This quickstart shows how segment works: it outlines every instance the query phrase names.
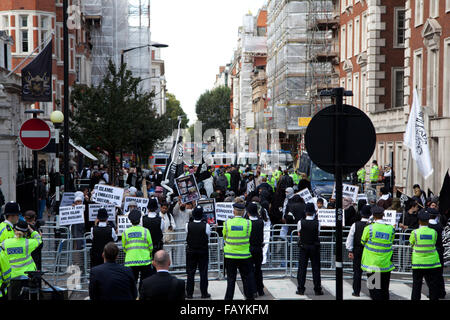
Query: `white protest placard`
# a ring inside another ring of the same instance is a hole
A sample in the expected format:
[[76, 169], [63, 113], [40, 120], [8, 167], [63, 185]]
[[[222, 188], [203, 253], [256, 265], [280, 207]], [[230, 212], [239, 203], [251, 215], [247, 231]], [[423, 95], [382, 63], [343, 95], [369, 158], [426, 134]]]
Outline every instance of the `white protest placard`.
[[296, 193], [301, 196], [305, 202], [306, 203], [311, 203], [313, 202], [313, 198], [310, 192], [309, 193], [309, 189], [306, 188]]
[[89, 221], [95, 221], [97, 218], [98, 210], [103, 207], [107, 210], [108, 214], [108, 221], [111, 221], [115, 223], [115, 205], [110, 204], [104, 205], [106, 204], [90, 204], [88, 205], [89, 211]]
[[75, 192], [64, 192], [61, 199], [60, 206], [60, 207], [64, 207], [71, 206], [74, 202], [75, 196]]
[[396, 226], [397, 222], [397, 212], [394, 210], [385, 210], [384, 213], [383, 219], [384, 223], [389, 224], [393, 226]]
[[231, 202], [217, 202], [215, 206], [216, 219], [218, 220], [225, 221], [229, 219], [234, 217], [233, 210], [233, 203]]
[[[359, 187], [357, 186], [347, 184], [343, 184], [343, 198], [351, 198], [353, 202], [353, 203], [357, 203], [357, 199], [358, 195]], [[332, 193], [332, 198], [335, 199], [336, 185], [334, 185], [333, 194]]]
[[60, 207], [59, 210], [59, 224], [60, 226], [64, 225], [68, 225], [79, 224], [84, 223], [84, 215], [85, 205], [79, 205], [75, 206], [70, 206]]
[[94, 194], [92, 198], [94, 202], [98, 203], [113, 204], [118, 207], [122, 207], [122, 201], [124, 192], [123, 188], [114, 187], [107, 185], [96, 184], [94, 188]]
[[[336, 210], [334, 209], [319, 209], [317, 212], [317, 216], [320, 223], [321, 227], [335, 227], [336, 225]], [[345, 223], [345, 216], [343, 213], [342, 218], [342, 224], [344, 227]]]
[[359, 202], [359, 200], [366, 200], [366, 203], [368, 203], [368, 199], [366, 194], [362, 193], [364, 194], [358, 194], [357, 197], [357, 202]]
[[124, 212], [127, 213], [129, 212], [128, 207], [130, 203], [130, 202], [135, 201], [137, 205], [137, 206], [144, 216], [145, 215], [147, 214], [147, 206], [149, 202], [149, 199], [136, 197], [125, 197], [124, 206]]
[[117, 216], [117, 220], [118, 236], [121, 236], [124, 231], [128, 228], [132, 226], [132, 225], [129, 219], [128, 218], [128, 214], [124, 215], [119, 215]]

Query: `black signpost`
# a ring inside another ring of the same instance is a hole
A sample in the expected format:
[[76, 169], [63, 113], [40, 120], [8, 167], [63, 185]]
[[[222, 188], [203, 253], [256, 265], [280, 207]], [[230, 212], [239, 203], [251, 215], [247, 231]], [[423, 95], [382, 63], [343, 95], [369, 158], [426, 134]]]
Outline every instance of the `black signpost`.
[[320, 92], [322, 96], [331, 96], [335, 98], [335, 105], [331, 105], [317, 113], [312, 119], [305, 134], [305, 143], [310, 159], [321, 169], [335, 175], [336, 191], [336, 300], [343, 300], [343, 256], [342, 247], [343, 243], [342, 230], [343, 211], [342, 206], [342, 182], [343, 174], [348, 174], [356, 171], [366, 164], [374, 152], [376, 141], [375, 129], [371, 121], [365, 113], [359, 109], [352, 106], [343, 104], [343, 97], [352, 95], [352, 91], [344, 91], [344, 87]]

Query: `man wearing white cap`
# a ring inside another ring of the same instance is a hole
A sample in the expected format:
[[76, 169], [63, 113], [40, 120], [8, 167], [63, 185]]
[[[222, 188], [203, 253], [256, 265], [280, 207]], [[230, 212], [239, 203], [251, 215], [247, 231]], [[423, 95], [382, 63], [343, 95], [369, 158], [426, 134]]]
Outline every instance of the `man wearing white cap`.
[[[73, 238], [82, 238], [84, 235], [85, 226], [83, 222], [79, 224], [73, 224], [72, 227], [72, 232]], [[76, 192], [75, 193], [75, 197], [74, 201], [73, 206], [82, 205], [84, 200], [84, 196], [83, 192], [78, 191]], [[79, 249], [83, 249], [83, 241], [81, 240], [77, 240], [75, 241], [76, 245], [76, 249], [81, 250]]]

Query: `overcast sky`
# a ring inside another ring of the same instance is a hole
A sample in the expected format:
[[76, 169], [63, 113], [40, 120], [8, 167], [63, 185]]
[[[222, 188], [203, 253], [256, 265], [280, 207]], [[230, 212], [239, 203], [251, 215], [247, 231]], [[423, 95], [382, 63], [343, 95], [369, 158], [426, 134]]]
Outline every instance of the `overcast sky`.
[[161, 57], [165, 62], [165, 68], [168, 91], [176, 96], [184, 110], [187, 114], [191, 124], [196, 120], [195, 109], [195, 104], [199, 96], [207, 89], [211, 89], [214, 84], [216, 75], [219, 71], [219, 66], [229, 63], [233, 56], [233, 52], [237, 45], [238, 27], [242, 25], [243, 17], [250, 10], [254, 16], [267, 0], [195, 0], [191, 1], [181, 0], [151, 0], [151, 33], [152, 41], [168, 44], [169, 48], [161, 48]]

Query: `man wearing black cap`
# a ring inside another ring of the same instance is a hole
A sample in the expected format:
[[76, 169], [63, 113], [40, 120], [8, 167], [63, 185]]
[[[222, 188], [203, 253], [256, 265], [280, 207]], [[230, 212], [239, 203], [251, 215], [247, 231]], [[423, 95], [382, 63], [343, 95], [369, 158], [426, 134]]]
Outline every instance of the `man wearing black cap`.
[[412, 231], [409, 240], [411, 246], [413, 250], [412, 255], [412, 263], [413, 285], [411, 300], [420, 300], [421, 295], [423, 278], [424, 277], [429, 289], [429, 296], [430, 300], [438, 300], [441, 294], [440, 279], [440, 269], [441, 265], [439, 256], [435, 246], [436, 245], [437, 233], [435, 230], [428, 227], [430, 216], [429, 209], [423, 209], [418, 213], [419, 225], [420, 225], [418, 229]]
[[254, 276], [255, 292], [260, 296], [265, 296], [264, 290], [263, 277], [261, 267], [263, 259], [264, 233], [264, 221], [258, 217], [258, 205], [254, 202], [252, 202], [247, 205], [246, 211], [247, 209], [248, 216], [251, 221], [252, 225], [252, 231], [250, 237], [250, 243], [251, 263]]
[[152, 238], [153, 244], [153, 257], [157, 250], [163, 249], [163, 231], [165, 226], [164, 221], [156, 212], [158, 208], [158, 201], [154, 198], [150, 198], [147, 206], [148, 210], [148, 214], [142, 218], [143, 227], [147, 228], [150, 232]]
[[186, 298], [192, 299], [194, 290], [194, 281], [196, 269], [198, 267], [200, 275], [200, 284], [201, 298], [210, 298], [211, 296], [208, 292], [208, 239], [210, 235], [210, 226], [202, 219], [203, 215], [203, 208], [200, 206], [196, 206], [193, 210], [192, 214], [194, 219], [186, 224], [186, 229], [187, 235], [186, 240], [187, 244], [186, 251], [186, 270], [187, 274], [186, 289]]
[[14, 238], [14, 225], [19, 221], [20, 209], [19, 205], [15, 202], [10, 202], [5, 205], [5, 209], [4, 213], [5, 217], [6, 217], [4, 222], [0, 223], [0, 245], [5, 240], [10, 238]]
[[107, 243], [117, 241], [117, 236], [115, 231], [107, 222], [109, 217], [106, 209], [101, 207], [98, 211], [97, 216], [94, 227], [91, 228], [91, 237], [92, 241], [91, 256], [91, 268], [104, 263], [104, 260], [102, 256], [104, 248]]
[[361, 220], [356, 222], [352, 224], [346, 243], [346, 248], [349, 252], [348, 257], [353, 260], [353, 291], [352, 295], [358, 297], [360, 296], [361, 286], [362, 271], [361, 266], [361, 260], [364, 247], [361, 243], [361, 239], [365, 226], [366, 226], [371, 215], [371, 205], [365, 205], [360, 209]]
[[439, 211], [436, 209], [431, 207], [426, 209], [430, 214], [430, 218], [428, 227], [433, 229], [437, 232], [436, 249], [438, 253], [440, 260], [441, 265], [440, 270], [440, 299], [444, 299], [446, 295], [445, 284], [443, 276], [444, 261], [444, 257], [443, 236], [444, 228], [439, 220]]
[[299, 239], [299, 264], [297, 278], [298, 288], [295, 294], [304, 295], [305, 287], [306, 275], [308, 260], [311, 260], [315, 295], [324, 295], [321, 285], [320, 266], [320, 241], [319, 236], [320, 228], [320, 224], [318, 220], [314, 219], [315, 207], [313, 203], [307, 203], [305, 211], [306, 215], [306, 218], [299, 221], [297, 228]]
[[234, 218], [226, 220], [223, 225], [224, 253], [224, 261], [227, 277], [227, 287], [225, 296], [225, 300], [232, 300], [234, 295], [236, 278], [237, 274], [237, 269], [239, 269], [244, 289], [244, 294], [247, 300], [254, 300], [254, 296], [252, 290], [252, 278], [253, 276], [250, 262], [251, 258], [250, 247], [250, 238], [252, 230], [252, 225], [250, 221], [243, 218], [245, 207], [244, 203], [235, 202], [233, 205], [233, 210]]

